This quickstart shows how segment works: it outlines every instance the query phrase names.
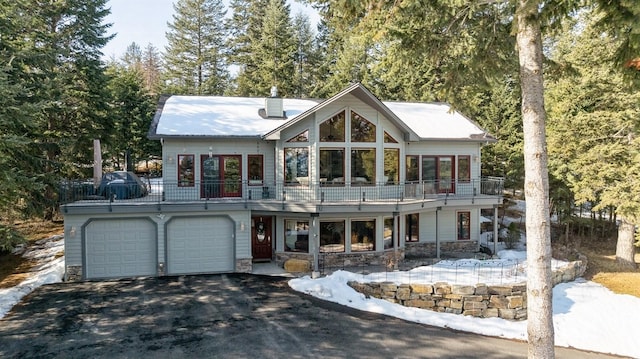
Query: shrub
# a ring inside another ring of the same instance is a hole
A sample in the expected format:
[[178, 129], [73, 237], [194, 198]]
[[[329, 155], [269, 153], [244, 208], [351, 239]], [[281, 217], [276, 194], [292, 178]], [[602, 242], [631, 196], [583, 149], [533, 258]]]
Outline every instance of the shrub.
[[25, 238], [12, 228], [4, 225], [0, 225], [0, 252], [9, 252], [13, 250], [17, 246], [26, 242]]
[[508, 232], [504, 240], [505, 247], [508, 249], [512, 249], [516, 248], [519, 242], [521, 237], [519, 228], [515, 222], [511, 222], [507, 228]]

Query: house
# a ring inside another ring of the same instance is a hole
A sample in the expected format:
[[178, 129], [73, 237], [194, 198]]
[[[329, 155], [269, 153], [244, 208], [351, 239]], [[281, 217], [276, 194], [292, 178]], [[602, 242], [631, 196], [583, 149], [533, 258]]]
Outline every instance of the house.
[[162, 187], [139, 199], [87, 198], [70, 201], [61, 206], [65, 219], [66, 279], [71, 280], [227, 272], [251, 272], [256, 261], [272, 261], [281, 265], [290, 259], [306, 260], [316, 272], [319, 265], [344, 264], [392, 264], [410, 255], [439, 256], [441, 251], [477, 251], [479, 247], [481, 210], [495, 208], [502, 203], [502, 178], [481, 178], [481, 147], [496, 140], [472, 121], [444, 104], [382, 102], [361, 84], [354, 84], [325, 101], [279, 98], [274, 90], [268, 98], [200, 96], [171, 96], [162, 98], [149, 133], [149, 139], [161, 141], [163, 154]]

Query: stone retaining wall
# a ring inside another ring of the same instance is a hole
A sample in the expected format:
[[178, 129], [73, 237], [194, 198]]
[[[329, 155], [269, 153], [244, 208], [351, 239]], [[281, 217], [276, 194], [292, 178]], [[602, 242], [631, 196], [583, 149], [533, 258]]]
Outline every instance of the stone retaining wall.
[[447, 313], [460, 314], [483, 318], [496, 317], [513, 320], [526, 320], [526, 287], [524, 283], [500, 286], [488, 286], [480, 283], [474, 286], [466, 285], [451, 285], [447, 283], [423, 284], [397, 284], [390, 282], [367, 283], [349, 282], [348, 285], [366, 296], [382, 299], [409, 307], [413, 307]]
[[[474, 316], [484, 318], [497, 317], [510, 320], [526, 320], [527, 313], [526, 282], [506, 285], [487, 285], [483, 284], [469, 285], [452, 285], [441, 282], [433, 284], [402, 284], [398, 285], [392, 282], [384, 282], [362, 283], [353, 281], [348, 283], [350, 287], [368, 297], [374, 297], [409, 307], [413, 307], [441, 312]], [[586, 257], [582, 256], [580, 260], [571, 262], [553, 272], [553, 285], [563, 282], [573, 281], [584, 274], [587, 264]]]

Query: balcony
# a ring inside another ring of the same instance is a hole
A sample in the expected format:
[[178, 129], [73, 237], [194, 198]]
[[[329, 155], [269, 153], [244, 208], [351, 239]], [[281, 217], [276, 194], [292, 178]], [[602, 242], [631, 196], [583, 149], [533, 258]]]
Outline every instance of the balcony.
[[148, 190], [140, 197], [119, 198], [120, 191], [110, 191], [110, 193], [97, 193], [92, 184], [87, 182], [69, 181], [62, 184], [59, 194], [60, 204], [81, 203], [93, 204], [102, 203], [153, 203], [222, 202], [226, 203], [271, 202], [310, 204], [342, 204], [367, 202], [394, 203], [444, 198], [467, 199], [501, 197], [503, 188], [503, 177], [487, 177], [462, 181], [427, 181], [407, 183], [381, 183], [371, 184], [357, 181], [344, 183], [311, 182], [301, 181], [294, 183], [251, 181], [198, 181], [178, 184], [177, 181], [144, 180]]

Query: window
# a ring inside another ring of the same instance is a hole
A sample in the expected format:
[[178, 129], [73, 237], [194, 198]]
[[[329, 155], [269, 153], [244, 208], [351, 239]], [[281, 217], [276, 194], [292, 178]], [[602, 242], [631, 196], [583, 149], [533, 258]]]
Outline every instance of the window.
[[399, 182], [399, 161], [400, 151], [399, 149], [385, 148], [384, 151], [384, 183], [394, 184]]
[[453, 160], [453, 156], [422, 156], [422, 180], [426, 182], [425, 186], [430, 185], [433, 189], [439, 193], [450, 193], [454, 192], [453, 179], [454, 179]]
[[262, 184], [264, 179], [263, 162], [263, 155], [248, 155], [248, 174], [249, 184]]
[[194, 180], [195, 170], [194, 155], [178, 155], [178, 187], [193, 187], [195, 184]]
[[341, 221], [324, 221], [320, 222], [320, 252], [345, 252], [345, 220]]
[[384, 134], [384, 143], [398, 143], [394, 138], [385, 131]]
[[360, 115], [353, 111], [351, 111], [351, 142], [376, 142], [376, 126]]
[[406, 178], [405, 178], [407, 182], [419, 182], [419, 157], [415, 155], [407, 155], [406, 158]]
[[376, 153], [375, 149], [351, 149], [351, 168], [352, 184], [358, 185], [359, 184], [371, 184], [376, 182]]
[[288, 140], [287, 142], [291, 143], [304, 142], [308, 142], [308, 132], [310, 131], [306, 130], [302, 132]]
[[470, 240], [470, 212], [457, 212], [457, 224], [458, 240]]
[[458, 181], [463, 182], [470, 182], [471, 173], [470, 162], [471, 164], [470, 157], [471, 156], [466, 155], [464, 156], [458, 156]]
[[376, 222], [374, 218], [370, 220], [351, 220], [351, 252], [370, 251], [375, 251], [375, 244]]
[[320, 148], [320, 179], [321, 183], [332, 184], [340, 184], [344, 185], [345, 180], [344, 177], [344, 149], [334, 149]]
[[309, 249], [309, 221], [293, 220], [285, 220], [285, 252], [303, 252], [308, 253]]
[[384, 220], [383, 239], [384, 237], [384, 249], [388, 249], [393, 248], [393, 231], [394, 233], [393, 225], [394, 221], [393, 217], [385, 217]]
[[289, 184], [302, 182], [298, 179], [306, 178], [308, 183], [309, 170], [308, 172], [308, 148], [285, 148], [284, 152], [285, 160], [285, 182]]
[[405, 242], [419, 242], [419, 213], [414, 213], [412, 214], [407, 214], [405, 217]]
[[345, 142], [345, 112], [343, 111], [323, 122], [319, 126], [319, 130], [320, 142]]

